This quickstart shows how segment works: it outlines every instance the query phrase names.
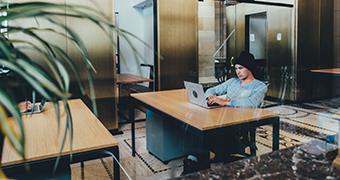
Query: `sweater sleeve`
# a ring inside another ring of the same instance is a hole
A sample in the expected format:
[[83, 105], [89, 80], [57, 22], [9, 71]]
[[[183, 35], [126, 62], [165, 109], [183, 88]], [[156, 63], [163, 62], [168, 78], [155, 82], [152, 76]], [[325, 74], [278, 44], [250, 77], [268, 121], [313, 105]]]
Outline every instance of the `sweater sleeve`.
[[221, 95], [227, 94], [228, 85], [229, 87], [235, 79], [233, 78], [231, 79], [230, 79], [221, 84], [218, 85], [214, 87], [209, 88], [205, 93], [206, 94], [206, 98], [207, 98], [212, 95], [220, 96]]

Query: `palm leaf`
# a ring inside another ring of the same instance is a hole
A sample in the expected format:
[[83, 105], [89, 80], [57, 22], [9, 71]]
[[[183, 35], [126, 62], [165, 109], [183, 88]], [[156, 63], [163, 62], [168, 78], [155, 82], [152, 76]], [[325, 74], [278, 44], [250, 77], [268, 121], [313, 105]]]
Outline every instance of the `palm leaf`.
[[[10, 99], [11, 96], [6, 93], [2, 90], [4, 88], [0, 88], [0, 117], [1, 129], [3, 133], [9, 140], [11, 144], [19, 155], [25, 159], [25, 149], [24, 151], [25, 146], [25, 142], [24, 125], [21, 116], [21, 114], [18, 109], [16, 105], [17, 104], [13, 104], [13, 99]], [[17, 134], [15, 132], [11, 125], [11, 124], [3, 107], [4, 107], [12, 114], [14, 118], [13, 118], [19, 126], [20, 130], [20, 136]]]

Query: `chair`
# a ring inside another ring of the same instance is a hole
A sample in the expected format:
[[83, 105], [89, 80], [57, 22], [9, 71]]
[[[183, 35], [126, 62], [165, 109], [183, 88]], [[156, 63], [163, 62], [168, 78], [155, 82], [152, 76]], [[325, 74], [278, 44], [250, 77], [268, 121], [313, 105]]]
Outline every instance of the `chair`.
[[[231, 153], [232, 154], [237, 154], [241, 155], [245, 157], [256, 156], [256, 150], [258, 150], [255, 140], [256, 132], [256, 127], [250, 127], [249, 129], [242, 131], [242, 132], [239, 138], [240, 138], [239, 145], [239, 149]], [[265, 80], [261, 81], [265, 83], [267, 87], [269, 86], [269, 82], [265, 75], [264, 76]], [[250, 149], [250, 154], [246, 154], [245, 150], [248, 146]], [[264, 100], [263, 100], [259, 108], [261, 108], [265, 107], [265, 105]], [[267, 96], [266, 94], [265, 97]]]
[[[216, 152], [214, 149], [210, 149], [215, 153], [215, 158], [210, 162], [212, 163], [216, 163], [223, 162], [224, 164], [229, 163], [246, 158], [253, 156], [256, 156], [256, 152], [257, 148], [255, 144], [255, 138], [256, 128], [252, 128], [245, 130], [241, 131], [238, 137], [233, 140], [229, 139], [228, 141], [229, 141], [225, 150], [227, 150], [228, 151], [224, 151], [223, 149]], [[249, 147], [250, 149], [250, 153], [246, 153], [245, 148]], [[217, 147], [222, 147], [220, 143]]]
[[[153, 77], [153, 65], [147, 64], [140, 64], [141, 66], [148, 67], [150, 68], [149, 79], [153, 79], [151, 80], [155, 79]], [[153, 82], [150, 82], [149, 84], [149, 88], [153, 90]]]
[[215, 78], [219, 81], [217, 82], [221, 83], [227, 80], [227, 67], [226, 58], [222, 57], [223, 58], [215, 58]]
[[[149, 85], [149, 87], [144, 86], [136, 84], [132, 84], [130, 87], [131, 94], [132, 93], [148, 92], [152, 92], [153, 90], [153, 82], [150, 82]], [[145, 67], [151, 68], [150, 69], [149, 79], [152, 79], [153, 81], [153, 65], [147, 64], [140, 64], [140, 66]]]

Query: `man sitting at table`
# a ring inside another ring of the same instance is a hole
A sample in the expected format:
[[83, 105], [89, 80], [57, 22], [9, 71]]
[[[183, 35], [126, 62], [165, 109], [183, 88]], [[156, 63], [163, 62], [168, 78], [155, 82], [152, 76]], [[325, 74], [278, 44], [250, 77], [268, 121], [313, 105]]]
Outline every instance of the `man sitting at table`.
[[[206, 91], [206, 96], [208, 100], [208, 104], [218, 104], [223, 106], [244, 107], [260, 107], [263, 100], [267, 91], [267, 86], [262, 82], [256, 79], [253, 74], [255, 70], [255, 59], [253, 55], [247, 52], [243, 51], [238, 58], [234, 61], [236, 72], [237, 78], [232, 78], [221, 84], [214, 87], [210, 88]], [[233, 161], [233, 159], [230, 155], [234, 148], [238, 149], [239, 143], [244, 143], [249, 145], [248, 137], [245, 137], [240, 140], [240, 135], [247, 134], [248, 131], [242, 131], [242, 129], [238, 135], [227, 132], [221, 136], [226, 136], [226, 138], [212, 138], [209, 142], [211, 149], [215, 154], [214, 161], [222, 161], [226, 163]], [[191, 142], [193, 151], [192, 154], [194, 155], [189, 155], [187, 159], [184, 160], [184, 170], [182, 175], [200, 170], [199, 163], [196, 161], [199, 161], [200, 152], [195, 151], [194, 147], [198, 140], [193, 136]], [[226, 98], [224, 99], [217, 97], [218, 96], [226, 94]]]
[[[238, 78], [232, 78], [221, 84], [217, 86], [210, 88], [206, 91], [206, 96], [208, 100], [208, 104], [217, 104], [225, 106], [244, 107], [260, 107], [263, 100], [267, 91], [267, 86], [262, 82], [254, 78], [253, 73], [255, 69], [255, 60], [253, 55], [247, 52], [243, 51], [240, 55], [235, 61], [235, 66], [236, 74]], [[226, 94], [226, 99], [218, 98], [217, 96]]]

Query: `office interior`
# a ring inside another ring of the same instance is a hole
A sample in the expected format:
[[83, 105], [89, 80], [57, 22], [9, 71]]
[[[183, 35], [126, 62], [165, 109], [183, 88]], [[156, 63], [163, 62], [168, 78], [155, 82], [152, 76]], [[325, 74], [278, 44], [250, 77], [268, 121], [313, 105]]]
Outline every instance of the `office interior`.
[[[130, 32], [145, 42], [149, 47], [131, 37], [131, 41], [143, 58], [136, 59], [128, 43], [122, 38], [114, 34], [118, 47], [114, 48], [110, 45], [110, 41], [100, 29], [89, 22], [70, 18], [62, 19], [66, 24], [76, 30], [83, 39], [97, 73], [93, 73], [95, 96], [91, 96], [86, 72], [82, 66], [80, 54], [75, 53], [75, 48], [64, 38], [51, 37], [55, 43], [63, 47], [77, 66], [87, 94], [82, 96], [75, 83], [71, 85], [72, 99], [80, 98], [92, 111], [92, 100], [96, 100], [98, 111], [98, 119], [119, 142], [120, 160], [120, 179], [189, 179], [213, 177], [220, 179], [236, 178], [241, 179], [249, 179], [255, 177], [265, 178], [266, 173], [262, 174], [258, 170], [240, 177], [238, 171], [225, 171], [239, 167], [240, 163], [251, 162], [255, 169], [263, 166], [249, 159], [254, 156], [239, 155], [236, 161], [228, 163], [219, 162], [211, 163], [209, 168], [199, 173], [181, 175], [184, 168], [183, 160], [189, 155], [188, 145], [191, 135], [186, 133], [184, 125], [176, 128], [178, 141], [184, 141], [187, 145], [173, 144], [180, 149], [186, 149], [183, 154], [162, 158], [168, 153], [173, 155], [172, 149], [162, 151], [159, 155], [151, 149], [168, 140], [166, 138], [151, 142], [146, 141], [148, 136], [165, 136], [166, 127], [149, 126], [151, 122], [163, 119], [144, 107], [135, 106], [136, 132], [136, 156], [131, 156], [132, 147], [131, 136], [132, 131], [129, 119], [130, 94], [145, 93], [143, 89], [148, 89], [148, 93], [184, 89], [184, 81], [194, 82], [202, 85], [205, 90], [236, 76], [233, 61], [245, 50], [255, 55], [256, 63], [256, 78], [265, 83], [269, 87], [260, 109], [276, 112], [280, 118], [280, 138], [278, 151], [287, 152], [289, 148], [301, 146], [307, 151], [316, 147], [322, 147], [324, 153], [337, 149], [339, 140], [340, 114], [340, 77], [335, 73], [313, 73], [312, 70], [340, 68], [340, 0], [175, 0], [98, 0], [97, 2], [105, 14], [112, 18], [117, 26]], [[71, 179], [112, 179], [111, 157], [87, 162], [84, 168], [78, 163], [71, 164]], [[276, 159], [272, 153], [271, 137], [273, 129], [270, 125], [256, 127], [256, 156], [269, 154], [266, 158]], [[131, 74], [154, 80], [153, 83], [148, 82], [136, 83], [118, 89], [117, 74]], [[337, 179], [339, 171], [330, 164], [329, 158], [327, 162], [322, 164], [327, 170], [318, 170], [320, 176], [313, 176], [313, 178], [327, 177]], [[36, 19], [27, 19], [23, 21], [7, 23], [23, 23], [28, 26], [37, 26]], [[311, 170], [308, 163], [305, 167], [297, 167], [306, 175]], [[49, 27], [49, 23], [38, 19], [40, 27]], [[57, 3], [80, 3], [72, 0], [58, 0]], [[25, 36], [9, 34], [9, 38], [22, 38]], [[92, 2], [84, 1], [83, 5], [92, 6]], [[34, 59], [45, 67], [42, 59]], [[252, 149], [248, 147], [243, 150], [249, 154]], [[75, 82], [75, 77], [71, 75], [71, 82]], [[276, 174], [276, 178], [284, 177]], [[210, 157], [215, 157], [212, 151]], [[285, 169], [281, 172], [291, 172]]]

